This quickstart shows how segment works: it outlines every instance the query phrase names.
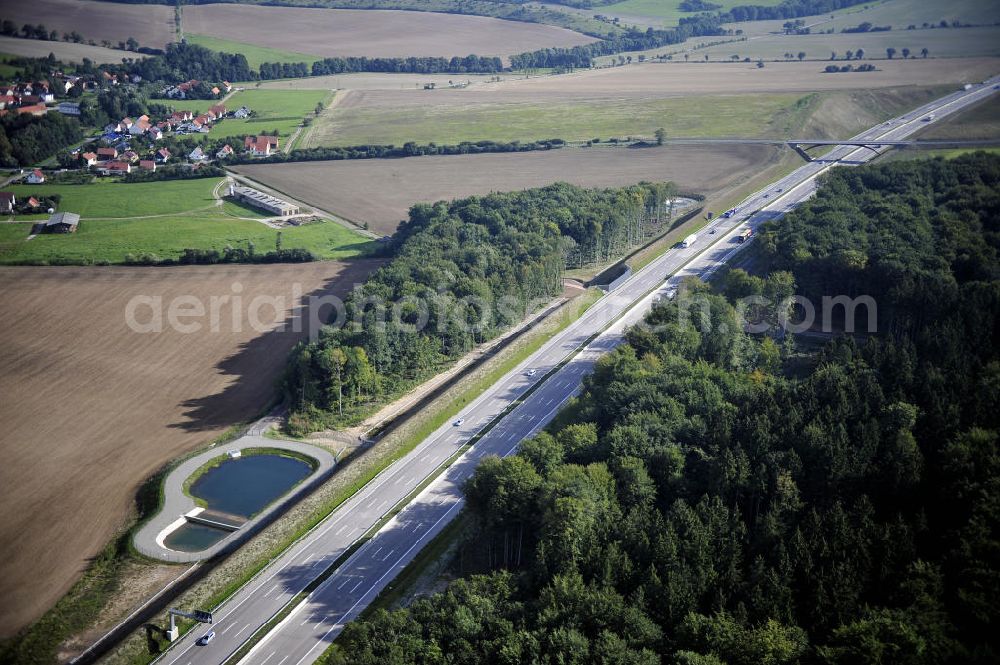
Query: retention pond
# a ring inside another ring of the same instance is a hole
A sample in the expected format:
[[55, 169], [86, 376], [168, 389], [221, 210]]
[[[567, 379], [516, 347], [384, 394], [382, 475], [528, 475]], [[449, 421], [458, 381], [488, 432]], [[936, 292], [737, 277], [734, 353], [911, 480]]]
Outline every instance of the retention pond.
[[312, 473], [313, 466], [304, 459], [275, 453], [255, 453], [211, 463], [189, 486], [188, 491], [205, 510], [170, 533], [163, 539], [163, 545], [172, 550], [187, 552], [195, 552], [206, 549], [231, 533], [236, 528], [285, 494]]

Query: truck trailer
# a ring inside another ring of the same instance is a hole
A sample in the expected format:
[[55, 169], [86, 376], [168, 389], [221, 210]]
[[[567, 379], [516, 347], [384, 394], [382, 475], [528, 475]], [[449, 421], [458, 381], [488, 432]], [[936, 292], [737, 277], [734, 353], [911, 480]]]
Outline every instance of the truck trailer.
[[681, 248], [688, 248], [692, 246], [697, 240], [697, 234], [692, 234], [687, 237], [681, 242]]

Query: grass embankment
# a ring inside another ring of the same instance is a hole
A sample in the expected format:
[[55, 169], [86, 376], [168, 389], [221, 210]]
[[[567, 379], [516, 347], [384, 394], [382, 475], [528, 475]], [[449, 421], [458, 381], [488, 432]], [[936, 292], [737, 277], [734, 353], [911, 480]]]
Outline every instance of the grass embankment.
[[407, 142], [448, 144], [484, 140], [525, 142], [553, 138], [575, 141], [634, 136], [652, 137], [657, 128], [664, 126], [672, 137], [764, 136], [782, 134], [789, 114], [797, 114], [807, 95], [786, 93], [658, 99], [616, 99], [545, 103], [519, 103], [485, 102], [462, 105], [379, 106], [335, 107], [323, 113], [314, 123], [311, 144], [332, 146], [357, 145], [372, 143], [401, 145]]
[[[162, 259], [178, 258], [185, 249], [215, 249], [221, 251], [227, 246], [246, 247], [251, 242], [261, 254], [276, 247], [279, 230], [245, 217], [260, 218], [261, 214], [227, 201], [220, 205], [211, 193], [222, 180], [215, 178], [143, 183], [128, 183], [106, 180], [84, 185], [15, 185], [10, 188], [17, 197], [62, 195], [58, 210], [82, 215], [78, 231], [72, 234], [42, 234], [28, 241], [32, 223], [47, 216], [31, 216], [22, 223], [0, 223], [0, 264], [116, 264], [144, 254], [152, 254]], [[283, 249], [307, 249], [320, 259], [329, 260], [349, 259], [370, 253], [373, 246], [370, 240], [333, 221], [323, 220], [299, 226], [290, 226], [280, 230]]]
[[245, 56], [251, 68], [256, 69], [264, 62], [274, 63], [291, 64], [303, 62], [310, 64], [323, 58], [319, 56], [259, 46], [249, 43], [196, 34], [187, 33], [184, 38], [187, 42], [217, 51], [228, 53], [238, 53]]

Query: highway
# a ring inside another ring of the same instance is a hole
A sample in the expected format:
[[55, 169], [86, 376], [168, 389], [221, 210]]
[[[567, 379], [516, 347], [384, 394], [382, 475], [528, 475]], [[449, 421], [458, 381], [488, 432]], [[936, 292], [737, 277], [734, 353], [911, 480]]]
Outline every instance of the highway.
[[[597, 302], [587, 312], [460, 412], [461, 425], [445, 424], [404, 457], [391, 465], [215, 611], [215, 640], [203, 647], [194, 643], [208, 628], [192, 630], [157, 660], [168, 665], [221, 664], [428, 477], [492, 422], [494, 426], [348, 559], [239, 662], [257, 665], [298, 665], [313, 662], [341, 631], [462, 507], [461, 484], [484, 455], [511, 455], [520, 441], [542, 428], [566, 401], [579, 391], [582, 379], [599, 356], [621, 343], [623, 328], [642, 319], [656, 297], [671, 291], [686, 275], [708, 276], [740, 249], [734, 238], [747, 225], [754, 227], [789, 210], [815, 192], [815, 178], [835, 163], [859, 164], [875, 156], [869, 148], [840, 147], [744, 200], [732, 218], [719, 217], [703, 230], [690, 248], [667, 251]], [[991, 94], [995, 80], [986, 85], [955, 93], [863, 133], [851, 140], [901, 140], [929, 124], [920, 119], [933, 112], [935, 121]], [[512, 404], [517, 407], [497, 420]], [[532, 387], [534, 391], [517, 405]]]

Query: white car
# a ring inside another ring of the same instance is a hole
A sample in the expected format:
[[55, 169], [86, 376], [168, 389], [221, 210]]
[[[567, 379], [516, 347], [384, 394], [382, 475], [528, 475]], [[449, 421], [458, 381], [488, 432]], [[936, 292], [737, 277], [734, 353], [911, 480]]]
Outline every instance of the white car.
[[528, 369], [525, 373], [526, 376], [531, 377], [535, 376], [538, 370], [534, 369]]
[[457, 427], [462, 425], [464, 423], [465, 419], [463, 418], [459, 418], [453, 422], [453, 426]]
[[210, 631], [198, 640], [197, 644], [203, 646], [208, 644], [214, 639], [215, 635], [215, 630]]

